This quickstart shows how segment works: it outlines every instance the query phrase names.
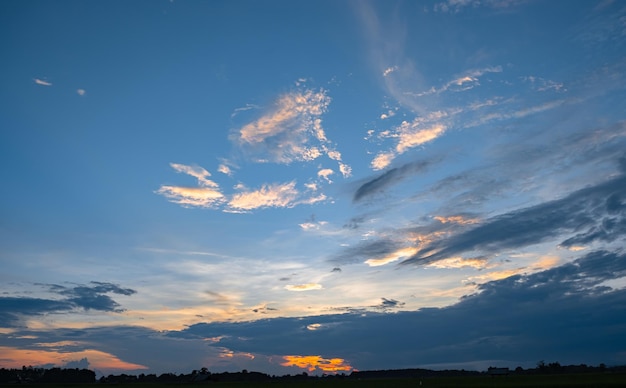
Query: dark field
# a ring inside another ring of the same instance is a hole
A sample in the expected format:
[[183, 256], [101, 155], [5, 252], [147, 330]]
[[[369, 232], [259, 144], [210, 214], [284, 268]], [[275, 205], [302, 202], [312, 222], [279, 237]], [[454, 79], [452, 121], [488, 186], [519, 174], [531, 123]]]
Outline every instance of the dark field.
[[626, 373], [589, 373], [587, 374], [536, 375], [516, 375], [496, 377], [484, 376], [449, 377], [435, 377], [420, 379], [366, 379], [362, 380], [350, 379], [334, 379], [295, 381], [278, 381], [256, 382], [249, 381], [235, 382], [179, 383], [147, 383], [111, 384], [104, 383], [84, 384], [32, 384], [36, 386], [53, 388], [60, 387], [88, 388], [101, 387], [132, 388], [169, 387], [173, 388], [184, 387], [188, 388], [199, 387], [256, 387], [260, 388], [269, 387], [407, 387], [495, 387], [531, 387], [544, 388], [552, 387], [556, 388], [575, 387], [601, 388], [606, 387], [626, 387]]

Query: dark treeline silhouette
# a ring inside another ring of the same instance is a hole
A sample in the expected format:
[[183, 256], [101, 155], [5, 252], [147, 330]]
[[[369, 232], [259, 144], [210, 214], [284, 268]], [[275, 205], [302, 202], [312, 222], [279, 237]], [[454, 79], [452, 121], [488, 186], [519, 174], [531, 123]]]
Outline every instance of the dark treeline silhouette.
[[402, 369], [359, 371], [353, 371], [349, 374], [325, 374], [321, 376], [309, 375], [305, 372], [295, 375], [271, 376], [264, 373], [251, 371], [212, 373], [205, 367], [187, 374], [164, 373], [159, 375], [151, 374], [130, 375], [126, 374], [103, 376], [96, 380], [96, 372], [87, 369], [69, 368], [64, 369], [55, 367], [48, 369], [30, 366], [19, 369], [12, 369], [0, 368], [0, 384], [49, 383], [134, 383], [163, 383], [257, 381], [287, 381], [329, 379], [393, 379], [449, 377], [493, 375], [571, 374], [590, 373], [626, 373], [626, 366], [618, 366], [608, 367], [603, 364], [596, 366], [589, 366], [585, 364], [563, 366], [556, 362], [547, 363], [539, 361], [536, 368], [525, 369], [521, 367], [513, 369], [497, 367], [491, 367], [486, 371], [447, 370], [413, 369]]
[[92, 383], [96, 382], [96, 373], [88, 369], [69, 368], [63, 369], [54, 367], [49, 369], [29, 367], [23, 366], [22, 369], [10, 369], [0, 368], [0, 384], [21, 383]]

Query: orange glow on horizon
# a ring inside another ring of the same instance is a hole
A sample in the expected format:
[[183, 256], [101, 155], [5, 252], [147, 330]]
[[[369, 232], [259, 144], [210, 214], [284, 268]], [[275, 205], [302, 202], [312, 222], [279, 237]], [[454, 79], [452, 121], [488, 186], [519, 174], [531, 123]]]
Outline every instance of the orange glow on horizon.
[[324, 372], [336, 373], [340, 371], [350, 371], [354, 369], [349, 364], [345, 363], [345, 359], [338, 358], [326, 359], [316, 355], [306, 356], [292, 355], [283, 356], [283, 358], [286, 362], [279, 364], [283, 366], [295, 366], [313, 372], [318, 369]]
[[37, 366], [51, 364], [61, 367], [69, 362], [87, 358], [90, 368], [109, 370], [126, 370], [149, 369], [146, 366], [127, 362], [121, 360], [112, 354], [93, 349], [88, 349], [75, 352], [65, 352], [42, 350], [26, 349], [22, 349], [0, 346], [0, 354], [2, 354], [3, 367], [8, 368], [20, 368], [24, 365], [30, 365]]

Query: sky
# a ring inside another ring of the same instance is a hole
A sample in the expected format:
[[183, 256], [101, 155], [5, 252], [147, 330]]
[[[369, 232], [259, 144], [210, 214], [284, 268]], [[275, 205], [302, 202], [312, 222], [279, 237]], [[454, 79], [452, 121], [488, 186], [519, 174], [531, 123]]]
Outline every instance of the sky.
[[251, 370], [277, 375], [343, 373], [358, 370], [416, 368], [485, 370], [488, 366], [533, 367], [541, 360], [563, 364], [626, 365], [626, 3], [618, 1], [448, 0], [422, 1], [197, 1], [193, 0], [73, 1], [0, 1], [0, 367], [87, 367], [100, 374], [185, 373], [205, 367], [213, 372]]

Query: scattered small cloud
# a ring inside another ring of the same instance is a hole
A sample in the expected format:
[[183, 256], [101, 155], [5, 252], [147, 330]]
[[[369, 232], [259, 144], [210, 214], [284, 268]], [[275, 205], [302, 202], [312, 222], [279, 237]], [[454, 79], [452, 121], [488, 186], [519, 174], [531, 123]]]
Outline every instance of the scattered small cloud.
[[87, 92], [83, 89], [77, 89], [76, 92], [79, 96], [84, 96], [86, 93]]
[[370, 166], [373, 170], [381, 170], [385, 168], [391, 164], [396, 155], [392, 152], [381, 152], [377, 154], [375, 158], [371, 161]]
[[52, 86], [52, 83], [45, 80], [40, 79], [38, 78], [34, 78], [33, 80], [36, 84], [44, 86]]
[[218, 167], [218, 172], [222, 173], [226, 175], [231, 176], [233, 175], [233, 172], [230, 167], [224, 164], [220, 164]]
[[390, 75], [392, 73], [398, 70], [398, 66], [387, 67], [383, 72], [383, 76], [386, 77]]
[[306, 222], [299, 224], [300, 228], [306, 231], [318, 230], [322, 228], [324, 226], [328, 224], [328, 222], [326, 221], [316, 221], [314, 218]]
[[385, 120], [394, 116], [395, 116], [396, 112], [394, 110], [390, 109], [385, 113], [381, 114], [380, 117], [381, 120]]
[[326, 168], [328, 169], [323, 169], [318, 171], [317, 175], [325, 180], [329, 183], [332, 183], [332, 180], [328, 177], [334, 174], [334, 171], [331, 169]]

